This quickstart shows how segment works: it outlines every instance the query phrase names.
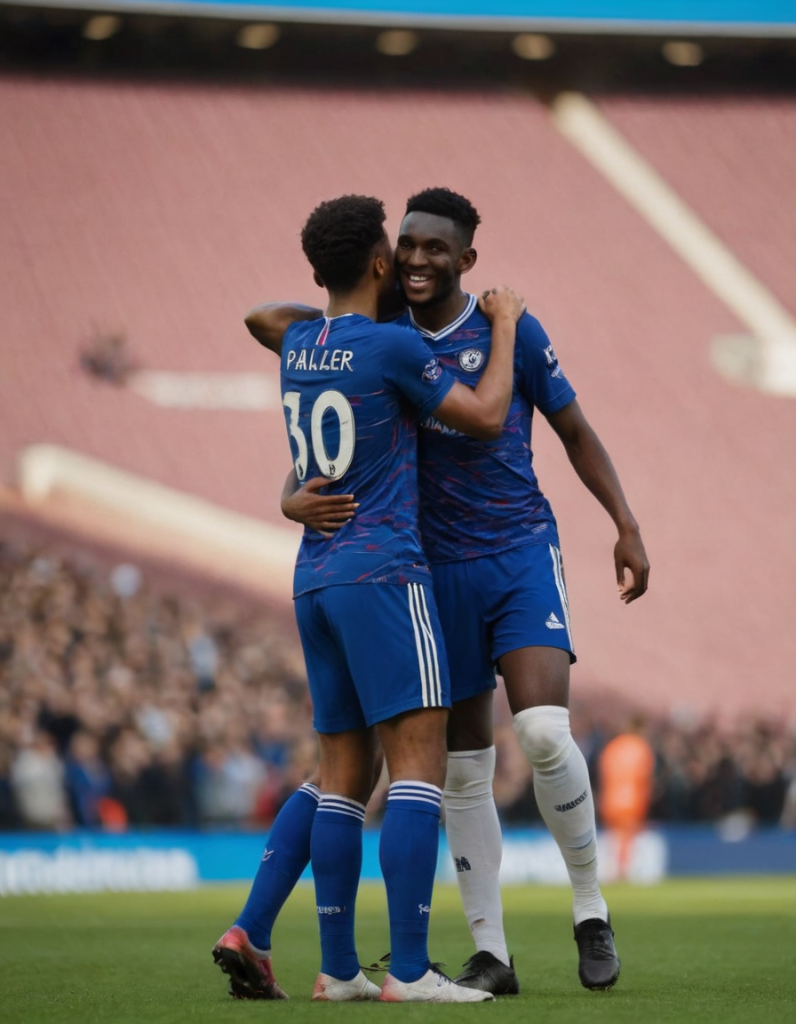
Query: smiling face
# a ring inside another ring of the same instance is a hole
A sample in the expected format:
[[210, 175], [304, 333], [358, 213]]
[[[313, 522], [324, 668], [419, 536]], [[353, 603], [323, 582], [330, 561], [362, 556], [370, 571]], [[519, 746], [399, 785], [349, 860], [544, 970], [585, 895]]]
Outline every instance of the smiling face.
[[416, 310], [442, 306], [447, 302], [457, 303], [460, 292], [460, 277], [475, 265], [476, 251], [468, 244], [462, 228], [449, 218], [423, 212], [415, 211], [406, 215], [401, 225], [395, 255], [397, 275], [407, 301]]

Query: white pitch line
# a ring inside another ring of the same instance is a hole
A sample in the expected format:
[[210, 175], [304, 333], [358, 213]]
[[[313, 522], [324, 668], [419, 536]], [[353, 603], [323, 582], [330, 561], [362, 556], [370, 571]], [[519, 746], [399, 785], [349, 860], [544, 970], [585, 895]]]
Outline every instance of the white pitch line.
[[755, 384], [776, 394], [796, 395], [796, 322], [778, 300], [737, 258], [607, 120], [591, 102], [580, 93], [561, 93], [551, 104], [552, 117], [558, 129], [604, 176], [678, 254], [697, 275], [752, 333], [762, 348]]

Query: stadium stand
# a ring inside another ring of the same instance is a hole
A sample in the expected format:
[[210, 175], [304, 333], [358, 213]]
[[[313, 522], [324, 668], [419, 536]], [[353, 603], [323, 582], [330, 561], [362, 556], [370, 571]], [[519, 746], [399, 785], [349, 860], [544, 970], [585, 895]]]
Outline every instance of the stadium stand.
[[[178, 684], [180, 711], [194, 723], [175, 756], [178, 763], [224, 762], [217, 748], [206, 748], [205, 706], [221, 698], [199, 692], [182, 620], [211, 640], [227, 627], [210, 606], [176, 603], [163, 585], [123, 599], [108, 582], [113, 561], [147, 564], [170, 547], [185, 569], [245, 585], [251, 594], [217, 651], [225, 681], [239, 671], [237, 652], [276, 644], [275, 659], [251, 685], [264, 708], [287, 678], [283, 708], [301, 708], [301, 670], [270, 627], [253, 641], [252, 602], [283, 622], [290, 615], [289, 584], [260, 591], [229, 552], [201, 542], [158, 544], [134, 499], [124, 514], [62, 477], [33, 495], [25, 490], [25, 459], [43, 444], [160, 487], [255, 524], [278, 545], [296, 544], [296, 533], [279, 516], [278, 496], [288, 464], [275, 361], [248, 337], [241, 319], [249, 307], [269, 297], [317, 301], [299, 249], [298, 227], [317, 200], [347, 191], [383, 196], [394, 231], [407, 195], [427, 185], [446, 184], [472, 197], [483, 217], [471, 288], [504, 281], [519, 288], [550, 334], [562, 364], [621, 472], [653, 562], [650, 593], [628, 610], [615, 598], [609, 521], [577, 482], [554, 437], [540, 423], [534, 446], [540, 477], [560, 520], [579, 659], [572, 679], [583, 721], [579, 737], [592, 754], [638, 710], [646, 715], [661, 766], [654, 815], [676, 821], [746, 810], [763, 822], [793, 817], [796, 635], [790, 625], [796, 601], [796, 403], [725, 380], [710, 362], [715, 338], [749, 333], [744, 324], [558, 128], [551, 103], [576, 61], [545, 77], [464, 47], [422, 78], [365, 57], [342, 70], [274, 57], [274, 67], [256, 71], [251, 53], [212, 57], [186, 28], [178, 50], [120, 41], [105, 59], [86, 40], [37, 48], [31, 20], [14, 22], [26, 46], [0, 56], [0, 174], [2, 345], [0, 384], [0, 503], [4, 523], [25, 521], [35, 538], [70, 529], [76, 555], [3, 533], [4, 681], [22, 657], [16, 630], [29, 614], [25, 658], [42, 640], [33, 609], [96, 591], [101, 621], [114, 622], [151, 601], [155, 651], [171, 650], [176, 664], [154, 664]], [[796, 315], [793, 280], [796, 99], [787, 85], [765, 91], [711, 83], [683, 87], [684, 78], [623, 76], [604, 56], [575, 82], [605, 119], [789, 314]], [[95, 722], [101, 784], [112, 788], [118, 763], [153, 764], [151, 740], [117, 694], [117, 720]], [[3, 765], [6, 781], [24, 731], [72, 713], [47, 711], [51, 689], [30, 666], [4, 710]], [[497, 788], [508, 821], [533, 814], [528, 779], [505, 740]], [[165, 816], [213, 820], [193, 775]], [[112, 656], [103, 650], [88, 694], [111, 692]], [[83, 639], [48, 665], [57, 680], [81, 658]], [[99, 542], [116, 552], [102, 570], [80, 568]], [[298, 765], [306, 764], [307, 717], [290, 741]], [[256, 398], [236, 401], [222, 379], [248, 380]], [[243, 714], [247, 701], [230, 681], [234, 695], [224, 707], [225, 722]], [[48, 811], [62, 822], [84, 813], [74, 802]], [[239, 732], [241, 770], [259, 770]], [[74, 27], [66, 13], [53, 31], [62, 42]], [[70, 645], [61, 623], [47, 643]], [[127, 821], [146, 813], [122, 802]], [[81, 759], [98, 762], [87, 741]]]

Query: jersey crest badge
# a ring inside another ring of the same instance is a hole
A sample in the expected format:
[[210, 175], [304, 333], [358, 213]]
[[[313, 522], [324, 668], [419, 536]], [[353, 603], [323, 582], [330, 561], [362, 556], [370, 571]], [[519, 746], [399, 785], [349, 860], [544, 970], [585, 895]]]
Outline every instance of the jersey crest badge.
[[460, 352], [458, 356], [458, 361], [461, 368], [467, 372], [475, 372], [480, 368], [484, 360], [484, 352], [477, 348], [469, 348]]

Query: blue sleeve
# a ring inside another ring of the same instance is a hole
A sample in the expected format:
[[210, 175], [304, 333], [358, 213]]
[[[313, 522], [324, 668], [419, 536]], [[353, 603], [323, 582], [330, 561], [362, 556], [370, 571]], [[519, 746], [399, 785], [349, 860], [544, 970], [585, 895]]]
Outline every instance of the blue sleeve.
[[455, 383], [455, 377], [441, 365], [440, 361], [414, 330], [390, 325], [384, 325], [396, 335], [389, 343], [389, 365], [384, 375], [417, 409], [421, 419], [435, 410], [447, 395]]
[[526, 313], [521, 318], [518, 324], [515, 355], [518, 387], [528, 402], [547, 415], [557, 412], [575, 399], [576, 393], [562, 371], [549, 338], [538, 320]]

